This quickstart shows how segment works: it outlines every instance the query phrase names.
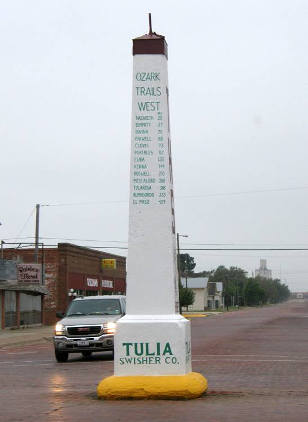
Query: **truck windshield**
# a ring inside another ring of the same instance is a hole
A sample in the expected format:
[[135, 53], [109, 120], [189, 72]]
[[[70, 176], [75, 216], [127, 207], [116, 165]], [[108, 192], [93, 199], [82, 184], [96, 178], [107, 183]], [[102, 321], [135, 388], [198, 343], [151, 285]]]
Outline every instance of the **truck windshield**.
[[68, 317], [72, 316], [93, 315], [117, 315], [121, 314], [121, 308], [119, 299], [84, 299], [80, 300], [76, 300], [72, 302], [67, 312], [66, 316]]

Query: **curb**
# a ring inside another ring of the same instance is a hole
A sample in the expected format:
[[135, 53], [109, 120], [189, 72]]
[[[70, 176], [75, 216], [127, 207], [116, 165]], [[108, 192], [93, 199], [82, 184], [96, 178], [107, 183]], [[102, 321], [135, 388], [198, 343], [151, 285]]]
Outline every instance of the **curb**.
[[43, 337], [41, 338], [25, 340], [22, 340], [22, 339], [18, 341], [7, 342], [1, 343], [0, 341], [0, 350], [6, 348], [13, 346], [20, 346], [25, 345], [38, 344], [47, 342], [51, 343], [52, 341], [52, 337]]

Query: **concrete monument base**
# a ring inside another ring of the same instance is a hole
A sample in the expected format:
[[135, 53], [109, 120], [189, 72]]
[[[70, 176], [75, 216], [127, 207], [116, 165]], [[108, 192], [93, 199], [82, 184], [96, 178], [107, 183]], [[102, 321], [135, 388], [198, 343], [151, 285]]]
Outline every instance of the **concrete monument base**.
[[192, 372], [191, 361], [191, 343], [190, 322], [178, 314], [156, 315], [129, 315], [127, 314], [117, 322], [114, 348], [115, 352], [114, 363], [114, 375], [119, 376], [151, 376], [184, 375]]
[[100, 399], [125, 399], [129, 398], [138, 399], [191, 399], [200, 397], [207, 389], [207, 380], [199, 373], [192, 372], [185, 375], [163, 376], [111, 376], [101, 381], [97, 388], [97, 394]]
[[132, 398], [139, 399], [187, 399], [200, 397], [207, 389], [207, 380], [200, 374], [192, 372], [191, 363], [191, 346], [190, 321], [177, 314], [170, 314], [166, 315], [126, 315], [118, 321], [115, 337], [115, 354], [114, 361], [115, 375], [102, 380], [98, 386], [97, 391], [99, 398], [110, 399]]

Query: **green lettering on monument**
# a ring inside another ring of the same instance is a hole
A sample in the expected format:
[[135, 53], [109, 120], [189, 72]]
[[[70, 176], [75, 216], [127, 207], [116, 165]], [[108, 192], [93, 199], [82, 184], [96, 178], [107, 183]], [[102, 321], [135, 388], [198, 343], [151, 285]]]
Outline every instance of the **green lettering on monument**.
[[151, 356], [155, 355], [155, 352], [150, 353], [149, 348], [149, 343], [145, 343], [146, 347], [146, 354], [147, 356]]
[[[134, 350], [136, 355], [138, 356], [142, 356], [143, 354], [143, 349], [144, 351], [143, 344], [144, 343], [138, 343], [134, 343]], [[140, 349], [138, 352], [138, 344], [140, 345]]]
[[[173, 353], [169, 342], [165, 343], [166, 344], [161, 347], [161, 343], [158, 342], [153, 344], [152, 345], [151, 347], [149, 341], [145, 343], [142, 342], [138, 343], [122, 343], [122, 346], [125, 348], [125, 352], [126, 356], [131, 356], [131, 354], [135, 354], [137, 356], [160, 356], [161, 354], [164, 356], [168, 354], [169, 355], [173, 355]], [[161, 353], [161, 350], [163, 350], [163, 353]]]
[[171, 355], [173, 355], [169, 342], [167, 343], [166, 344], [163, 352], [163, 356], [164, 355], [168, 353]]
[[134, 345], [132, 344], [134, 343], [124, 343], [122, 344], [125, 348], [126, 346], [126, 356], [129, 356], [130, 355], [129, 351], [129, 347]]

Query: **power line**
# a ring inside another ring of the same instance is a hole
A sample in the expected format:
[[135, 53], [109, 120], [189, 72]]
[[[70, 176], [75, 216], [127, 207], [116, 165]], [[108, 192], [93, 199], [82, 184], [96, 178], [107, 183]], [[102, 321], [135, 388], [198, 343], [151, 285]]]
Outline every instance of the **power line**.
[[92, 202], [85, 202], [67, 203], [49, 204], [41, 204], [41, 207], [52, 207], [71, 206], [75, 206], [94, 205], [98, 205], [118, 203], [128, 203], [128, 201], [126, 200], [109, 200], [111, 201]]
[[[308, 248], [180, 248], [181, 251], [308, 251]], [[120, 249], [127, 250], [128, 248], [129, 247], [115, 246], [104, 246], [90, 245], [86, 245], [88, 246], [83, 246], [92, 249]], [[57, 244], [44, 244], [44, 247], [56, 247], [59, 245]], [[24, 242], [13, 242], [14, 244], [18, 243], [22, 244]], [[8, 244], [10, 243], [5, 242]], [[81, 246], [83, 245], [78, 245]]]
[[28, 223], [34, 212], [35, 208], [33, 207], [30, 214], [26, 220], [26, 221], [22, 227], [18, 234], [14, 239], [16, 240], [20, 238], [19, 235], [20, 237], [20, 235], [23, 231]]
[[[276, 247], [270, 248], [183, 248], [183, 247], [179, 249], [182, 251], [209, 251], [207, 252], [214, 251], [308, 251], [308, 248], [280, 248]], [[92, 245], [88, 245], [84, 247], [100, 249], [104, 248], [109, 249], [115, 248], [116, 249], [129, 249], [125, 246], [104, 246]], [[102, 241], [99, 242], [122, 243], [128, 243], [124, 241], [115, 241], [110, 240]], [[87, 240], [67, 238], [62, 238], [63, 240], [88, 241], [92, 240]], [[44, 247], [56, 247], [58, 244], [45, 244]], [[61, 238], [45, 237], [39, 237], [42, 239], [61, 239]], [[26, 242], [12, 242], [14, 243], [27, 244], [31, 244]], [[32, 238], [30, 235], [28, 238]], [[99, 241], [98, 239], [94, 241]], [[9, 244], [8, 242], [5, 243]], [[10, 239], [5, 239], [8, 240]]]
[[[115, 246], [95, 246], [97, 245], [91, 246], [77, 245], [75, 246], [84, 247], [90, 249], [122, 249], [126, 250], [128, 249], [127, 247]], [[35, 243], [31, 242], [5, 242], [5, 245], [17, 245], [15, 244], [28, 246], [32, 245], [35, 245]], [[44, 248], [52, 247], [53, 248], [57, 248], [58, 246], [58, 244], [47, 244], [40, 242], [39, 244], [44, 246]]]
[[[265, 243], [256, 243], [252, 242], [248, 243], [205, 243], [198, 242], [198, 243], [187, 242], [183, 242], [184, 245], [208, 246], [257, 246], [266, 245], [268, 246], [273, 245], [277, 245], [292, 246], [297, 245], [308, 246], [306, 243], [283, 243], [279, 242]], [[125, 241], [115, 240], [89, 239], [58, 237], [59, 236], [54, 237], [40, 236], [40, 239], [55, 240], [59, 239], [60, 240], [74, 241], [91, 242], [97, 242], [122, 243], [127, 244], [128, 242], [126, 239]], [[34, 239], [34, 236], [25, 236], [23, 237], [5, 238], [2, 240], [23, 239]], [[214, 248], [205, 248], [204, 250], [217, 250]], [[288, 248], [287, 250], [292, 250], [292, 248]], [[232, 248], [233, 251], [237, 249]], [[200, 250], [203, 250], [201, 247]]]
[[88, 239], [82, 239], [70, 238], [52, 237], [48, 237], [40, 236], [40, 239], [55, 240], [60, 239], [58, 240], [76, 241], [93, 242], [101, 242], [118, 243], [127, 243], [127, 241], [110, 240], [106, 240]]
[[[297, 186], [293, 187], [277, 188], [261, 189], [247, 190], [243, 191], [225, 192], [208, 193], [197, 195], [176, 195], [176, 199], [197, 198], [209, 197], [228, 196], [232, 196], [252, 194], [268, 193], [283, 192], [301, 190], [307, 190], [308, 186]], [[98, 205], [109, 204], [128, 203], [128, 200], [106, 200], [108, 201], [92, 202], [79, 202], [63, 203], [45, 204], [41, 204], [41, 207], [50, 207], [73, 206]]]
[[243, 191], [227, 192], [216, 193], [212, 193], [197, 195], [192, 195], [178, 196], [178, 198], [199, 198], [206, 197], [227, 196], [231, 196], [247, 194], [255, 194], [273, 192], [283, 192], [287, 191], [304, 190], [308, 189], [308, 186], [299, 186], [295, 187], [278, 188], [266, 189], [260, 189]]
[[[60, 240], [75, 241], [94, 242], [101, 242], [120, 243], [126, 243], [127, 245], [127, 241], [110, 240], [106, 240], [88, 239], [67, 238], [55, 237], [48, 237], [40, 236], [40, 239], [55, 240], [59, 239]], [[18, 239], [34, 239], [36, 237], [32, 236], [27, 236], [23, 237], [19, 237]], [[15, 238], [6, 238], [2, 240], [9, 240], [16, 239], [18, 238], [13, 237]]]
[[[233, 255], [221, 253], [216, 254], [200, 253], [196, 253], [193, 255], [200, 257], [200, 256], [205, 257], [219, 257], [234, 258], [238, 258], [251, 259], [258, 258], [260, 254], [255, 255], [239, 254], [236, 255], [232, 254]], [[307, 255], [297, 255], [299, 254], [293, 255], [274, 255], [262, 254], [263, 259], [264, 258], [275, 259], [282, 259], [280, 258], [289, 259], [301, 259], [299, 258], [307, 259]]]
[[301, 242], [293, 243], [276, 242], [268, 243], [256, 243], [252, 242], [248, 243], [235, 243], [237, 242], [231, 243], [195, 243], [185, 242], [184, 240], [183, 244], [187, 245], [204, 246], [271, 246], [276, 245], [293, 246], [304, 245], [308, 247], [307, 243], [299, 243]]
[[181, 248], [181, 250], [188, 250], [193, 251], [191, 250], [202, 251], [308, 251], [308, 248]]

